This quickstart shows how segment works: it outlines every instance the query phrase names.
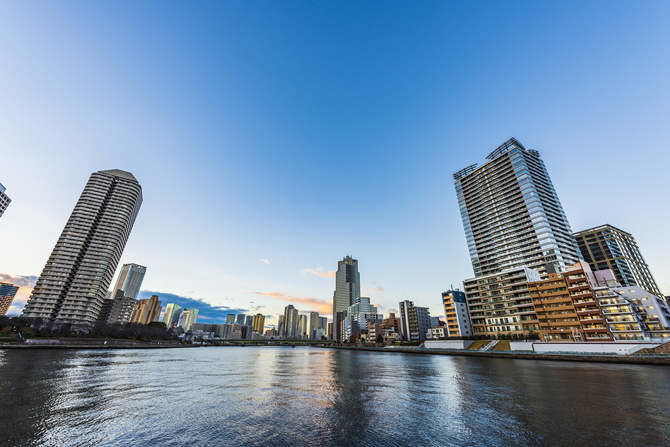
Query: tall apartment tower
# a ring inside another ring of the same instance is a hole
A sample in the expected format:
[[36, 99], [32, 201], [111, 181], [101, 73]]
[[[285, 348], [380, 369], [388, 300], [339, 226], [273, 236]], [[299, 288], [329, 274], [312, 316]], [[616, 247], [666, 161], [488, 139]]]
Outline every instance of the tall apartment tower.
[[0, 316], [4, 316], [9, 309], [14, 299], [19, 287], [9, 283], [0, 283]]
[[121, 269], [120, 273], [115, 286], [112, 292], [114, 296], [117, 290], [122, 290], [124, 296], [136, 299], [139, 293], [142, 282], [146, 272], [146, 267], [135, 264], [124, 264]]
[[186, 332], [190, 329], [192, 325], [196, 323], [199, 310], [195, 309], [184, 308], [181, 315], [180, 324], [179, 324]]
[[6, 189], [0, 182], [0, 217], [1, 217], [11, 201], [11, 200], [5, 193]]
[[481, 166], [471, 165], [455, 173], [453, 177], [471, 260], [476, 277], [498, 273], [511, 268], [527, 266], [540, 272], [543, 278], [547, 276], [546, 263], [552, 263], [559, 272], [580, 260], [579, 250], [572, 237], [572, 231], [538, 150], [526, 150], [516, 139], [511, 138], [486, 157], [488, 161]]
[[296, 338], [297, 334], [298, 318], [298, 310], [292, 305], [287, 305], [285, 309], [283, 317], [283, 321], [282, 334], [285, 338], [292, 339]]
[[333, 298], [333, 317], [334, 339], [340, 341], [342, 314], [349, 306], [353, 305], [360, 296], [360, 275], [358, 271], [358, 261], [347, 255], [342, 261], [338, 261], [338, 269], [336, 275], [336, 287]]
[[638, 286], [659, 297], [664, 297], [641, 253], [639, 248], [633, 236], [629, 233], [607, 224], [575, 233], [574, 237], [584, 259], [593, 271], [611, 269], [617, 281], [623, 286]]
[[36, 284], [23, 312], [23, 317], [40, 318], [53, 322], [91, 325], [95, 323], [142, 202], [142, 187], [131, 173], [119, 170], [109, 170], [92, 173], [67, 223]]
[[261, 334], [264, 332], [265, 322], [265, 315], [259, 313], [253, 316], [252, 324], [253, 328], [253, 331], [258, 333]]

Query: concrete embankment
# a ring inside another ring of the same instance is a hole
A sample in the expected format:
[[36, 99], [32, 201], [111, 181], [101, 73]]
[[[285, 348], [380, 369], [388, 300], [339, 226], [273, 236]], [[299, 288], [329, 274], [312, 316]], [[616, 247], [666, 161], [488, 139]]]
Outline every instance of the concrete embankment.
[[444, 355], [478, 357], [532, 360], [540, 360], [584, 362], [661, 365], [670, 365], [670, 356], [606, 355], [546, 353], [496, 351], [441, 350], [435, 349], [403, 348], [385, 348], [363, 347], [341, 346], [322, 346], [325, 348], [392, 353], [402, 353], [420, 355]]
[[48, 344], [36, 343], [10, 343], [0, 344], [0, 349], [155, 349], [182, 348], [199, 347], [195, 345], [184, 345], [177, 343], [141, 342], [129, 343], [114, 343], [114, 341], [109, 341], [105, 344], [104, 342], [78, 343], [52, 343]]

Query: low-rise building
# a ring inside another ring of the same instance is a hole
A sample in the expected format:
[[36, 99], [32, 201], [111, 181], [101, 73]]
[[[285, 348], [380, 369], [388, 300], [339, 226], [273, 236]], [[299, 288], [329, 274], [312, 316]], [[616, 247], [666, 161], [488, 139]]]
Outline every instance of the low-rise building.
[[464, 292], [456, 290], [449, 290], [442, 293], [442, 299], [445, 312], [447, 333], [445, 337], [472, 337], [473, 333], [467, 303], [466, 296]]

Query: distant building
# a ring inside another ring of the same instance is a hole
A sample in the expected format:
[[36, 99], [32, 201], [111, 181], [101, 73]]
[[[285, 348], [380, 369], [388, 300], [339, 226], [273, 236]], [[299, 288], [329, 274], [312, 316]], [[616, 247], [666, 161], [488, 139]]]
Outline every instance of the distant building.
[[596, 227], [573, 234], [583, 257], [593, 271], [608, 269], [612, 270], [618, 283], [625, 287], [638, 285], [657, 297], [664, 297], [641, 253], [639, 248], [634, 238], [631, 234], [610, 225]]
[[247, 326], [253, 326], [253, 316], [251, 315], [246, 315], [244, 324]]
[[0, 316], [6, 315], [14, 299], [19, 287], [9, 283], [0, 283]]
[[424, 307], [415, 307], [413, 302], [406, 300], [399, 303], [400, 312], [401, 328], [403, 339], [408, 341], [425, 340], [428, 329], [430, 329], [430, 317], [428, 308]]
[[11, 201], [11, 200], [5, 193], [6, 189], [0, 182], [0, 217], [1, 217]]
[[496, 275], [508, 270], [526, 267], [537, 270], [542, 278], [547, 278], [546, 265], [553, 264], [558, 272], [578, 261], [580, 257], [570, 226], [548, 173], [538, 151], [525, 149], [516, 139], [511, 138], [493, 151], [486, 157], [488, 161], [479, 167], [475, 164], [462, 169], [453, 175], [460, 211], [475, 277]]
[[328, 321], [327, 326], [326, 336], [328, 340], [333, 340], [334, 332], [333, 326], [333, 322], [329, 322]]
[[281, 335], [285, 338], [290, 339], [294, 339], [297, 337], [298, 311], [293, 305], [289, 305], [285, 307], [283, 319], [283, 332]]
[[382, 330], [393, 332], [401, 334], [401, 327], [400, 318], [396, 317], [395, 313], [389, 313], [389, 317], [382, 320], [381, 327]]
[[274, 328], [272, 328], [265, 331], [265, 335], [266, 339], [271, 339], [277, 337], [277, 330]]
[[124, 296], [137, 299], [141, 286], [144, 277], [146, 272], [146, 267], [136, 264], [124, 264], [121, 269], [120, 273], [115, 286], [112, 290], [112, 295], [116, 295], [116, 290], [122, 290]]
[[442, 293], [442, 298], [446, 319], [446, 337], [472, 337], [473, 335], [469, 313], [465, 293], [457, 290], [449, 290]]
[[336, 273], [336, 287], [333, 298], [333, 327], [334, 331], [333, 338], [340, 341], [340, 333], [342, 314], [347, 308], [356, 302], [356, 299], [360, 297], [360, 275], [358, 271], [358, 261], [347, 255], [343, 260], [338, 262], [338, 269]]
[[298, 321], [296, 330], [296, 334], [297, 338], [302, 339], [308, 336], [310, 331], [309, 326], [308, 317], [305, 315], [298, 315]]
[[122, 324], [129, 323], [138, 300], [125, 296], [123, 290], [117, 290], [113, 298], [104, 300], [103, 305], [97, 319], [97, 323], [114, 324], [118, 323]]
[[142, 299], [138, 301], [136, 305], [129, 323], [146, 324], [159, 321], [160, 314], [162, 309], [158, 295], [154, 295], [149, 299]]
[[316, 339], [316, 331], [321, 327], [321, 323], [320, 319], [319, 314], [318, 312], [310, 312], [309, 323], [309, 330], [308, 332], [309, 338], [313, 340]]
[[175, 303], [168, 303], [166, 307], [163, 318], [163, 322], [165, 323], [167, 328], [170, 328], [174, 326], [177, 326], [181, 315], [182, 310], [181, 306]]
[[93, 172], [85, 187], [38, 280], [26, 305], [22, 315], [29, 318], [42, 318], [49, 322], [79, 324], [89, 326], [95, 323], [142, 202], [142, 187], [131, 173], [119, 170]]
[[227, 314], [226, 324], [234, 324], [235, 322], [235, 314]]
[[192, 324], [196, 323], [199, 310], [195, 309], [184, 308], [181, 315], [180, 324], [179, 324], [185, 331], [189, 330]]
[[245, 323], [246, 315], [244, 314], [238, 314], [237, 316], [236, 323], [242, 325], [246, 324]]
[[264, 333], [265, 321], [265, 315], [259, 313], [254, 316], [253, 317], [252, 325], [254, 331], [260, 334]]

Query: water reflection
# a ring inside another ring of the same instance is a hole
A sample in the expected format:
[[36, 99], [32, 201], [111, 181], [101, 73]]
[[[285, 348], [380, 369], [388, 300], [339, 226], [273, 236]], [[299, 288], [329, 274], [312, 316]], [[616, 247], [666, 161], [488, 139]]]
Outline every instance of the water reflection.
[[0, 444], [13, 446], [124, 445], [385, 445], [669, 445], [670, 370], [662, 367], [551, 362], [346, 351], [301, 347], [232, 347], [170, 350], [72, 351], [58, 350], [0, 351]]

